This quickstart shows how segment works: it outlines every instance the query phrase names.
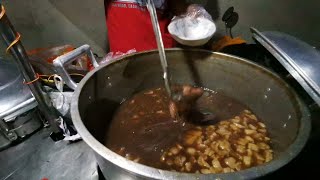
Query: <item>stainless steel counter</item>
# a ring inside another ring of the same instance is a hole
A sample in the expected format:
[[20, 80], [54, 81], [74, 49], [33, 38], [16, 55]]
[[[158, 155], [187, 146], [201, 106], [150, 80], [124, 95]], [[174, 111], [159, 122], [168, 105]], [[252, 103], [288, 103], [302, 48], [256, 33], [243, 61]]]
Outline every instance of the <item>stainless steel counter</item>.
[[49, 136], [49, 129], [42, 129], [21, 143], [6, 150], [0, 152], [0, 180], [40, 180], [43, 178], [47, 178], [50, 180], [94, 180], [98, 179], [97, 167], [93, 153], [86, 144], [82, 141], [71, 143], [65, 141], [53, 142]]

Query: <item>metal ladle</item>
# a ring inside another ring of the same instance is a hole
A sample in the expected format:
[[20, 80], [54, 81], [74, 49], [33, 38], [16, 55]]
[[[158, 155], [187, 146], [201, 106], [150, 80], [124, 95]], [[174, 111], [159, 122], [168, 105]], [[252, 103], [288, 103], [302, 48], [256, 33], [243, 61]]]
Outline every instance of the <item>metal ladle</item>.
[[167, 61], [164, 48], [162, 37], [159, 24], [158, 21], [156, 10], [154, 3], [152, 0], [147, 0], [147, 8], [150, 14], [151, 19], [154, 31], [159, 52], [160, 59], [163, 70], [163, 76], [165, 84], [165, 88], [167, 92], [169, 97], [173, 99], [172, 94], [171, 86], [169, 78], [170, 78]]
[[[152, 0], [147, 0], [147, 8], [150, 14], [151, 19], [154, 31], [159, 52], [160, 59], [163, 70], [163, 76], [165, 84], [165, 88], [171, 100], [175, 101], [177, 103], [181, 103], [183, 97], [182, 92], [173, 92], [171, 88], [170, 78], [169, 74], [168, 65], [166, 57], [161, 33], [160, 28], [158, 21], [156, 10], [154, 3]], [[207, 113], [201, 112], [199, 111], [198, 115], [203, 115], [201, 119], [197, 123], [205, 124], [207, 123], [211, 123], [215, 121], [216, 117], [214, 114], [206, 112]], [[177, 114], [176, 117], [179, 117], [179, 114]]]

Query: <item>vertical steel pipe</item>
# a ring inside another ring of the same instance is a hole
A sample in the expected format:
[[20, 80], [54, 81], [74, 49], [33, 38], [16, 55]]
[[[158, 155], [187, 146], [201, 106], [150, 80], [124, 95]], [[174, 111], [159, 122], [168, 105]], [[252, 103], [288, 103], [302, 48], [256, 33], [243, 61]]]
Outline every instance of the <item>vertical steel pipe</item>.
[[[38, 106], [41, 112], [48, 121], [52, 129], [53, 133], [61, 133], [60, 129], [57, 122], [59, 118], [58, 114], [56, 113], [51, 101], [48, 95], [42, 91], [42, 88], [40, 82], [36, 81], [27, 85], [30, 86], [29, 87], [38, 103]], [[9, 50], [9, 51], [13, 56], [18, 67], [22, 73], [24, 78], [26, 82], [30, 82], [38, 77], [30, 63], [29, 59], [25, 50], [20, 40], [13, 45]], [[5, 13], [0, 20], [0, 33], [2, 38], [8, 47], [17, 37], [17, 33]], [[2, 8], [0, 8], [0, 13], [5, 10]], [[1, 3], [0, 2], [0, 7], [3, 7]]]

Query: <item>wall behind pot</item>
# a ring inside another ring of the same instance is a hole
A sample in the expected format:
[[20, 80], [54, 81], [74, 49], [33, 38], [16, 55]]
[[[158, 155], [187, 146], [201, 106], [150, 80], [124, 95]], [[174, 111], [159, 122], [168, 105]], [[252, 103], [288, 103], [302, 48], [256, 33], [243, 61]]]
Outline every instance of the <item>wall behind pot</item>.
[[318, 10], [320, 6], [320, 1], [314, 0], [303, 1], [299, 0], [280, 0], [276, 1], [260, 0], [187, 0], [190, 2], [203, 4], [213, 16], [218, 26], [218, 34], [225, 35], [225, 30], [223, 22], [221, 20], [222, 14], [232, 5], [239, 14], [239, 21], [233, 30], [234, 36], [240, 36], [252, 42], [251, 34], [249, 28], [253, 26], [262, 31], [273, 30], [287, 33], [307, 42], [309, 44], [320, 48], [320, 22], [319, 24], [320, 14]]
[[[106, 32], [104, 16], [103, 0], [56, 0], [2, 0], [3, 4], [7, 10], [7, 14], [15, 28], [22, 36], [22, 41], [26, 48], [28, 50], [41, 47], [49, 47], [67, 44], [71, 44], [75, 46], [79, 46], [83, 44], [88, 44], [99, 54], [103, 55], [107, 46], [106, 42]], [[5, 56], [2, 43], [0, 43], [0, 55]]]

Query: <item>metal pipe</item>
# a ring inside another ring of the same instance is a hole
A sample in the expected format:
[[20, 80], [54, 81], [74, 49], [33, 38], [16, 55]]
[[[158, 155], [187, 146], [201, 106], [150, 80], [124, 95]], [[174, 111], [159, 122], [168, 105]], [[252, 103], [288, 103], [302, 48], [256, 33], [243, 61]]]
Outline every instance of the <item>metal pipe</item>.
[[[36, 81], [28, 85], [30, 89], [38, 103], [38, 106], [40, 110], [49, 123], [54, 134], [55, 133], [62, 133], [57, 123], [59, 117], [55, 111], [51, 101], [48, 95], [42, 91], [40, 82]], [[37, 78], [37, 75], [34, 70], [30, 63], [29, 59], [23, 46], [21, 42], [19, 41], [13, 45], [10, 49], [10, 51], [13, 56], [18, 67], [22, 73], [24, 77], [25, 81], [29, 82]], [[8, 18], [5, 13], [4, 15], [0, 20], [0, 32], [1, 36], [5, 42], [8, 47], [15, 39], [17, 34]], [[2, 8], [0, 8], [0, 14], [2, 12]], [[2, 7], [2, 5], [0, 2], [0, 7]]]

